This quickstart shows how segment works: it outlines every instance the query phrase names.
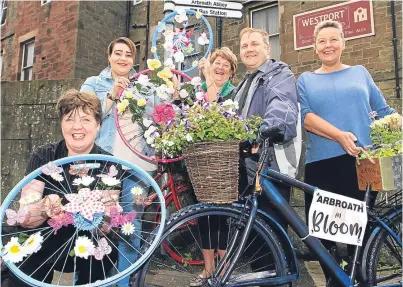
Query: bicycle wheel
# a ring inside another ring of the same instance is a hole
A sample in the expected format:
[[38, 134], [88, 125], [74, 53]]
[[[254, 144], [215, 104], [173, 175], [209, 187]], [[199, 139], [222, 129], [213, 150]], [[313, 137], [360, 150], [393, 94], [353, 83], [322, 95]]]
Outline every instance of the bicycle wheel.
[[[136, 274], [133, 282], [137, 287], [148, 286], [188, 286], [190, 281], [194, 280], [203, 271], [204, 265], [194, 265], [187, 263], [191, 260], [198, 260], [203, 262], [204, 258], [202, 249], [206, 249], [215, 244], [218, 249], [224, 250], [231, 240], [236, 229], [243, 227], [238, 224], [243, 211], [233, 207], [198, 204], [183, 209], [171, 216], [167, 223], [162, 239], [161, 244], [165, 244], [184, 259], [180, 264], [163, 248], [156, 249], [148, 261]], [[242, 256], [240, 260], [236, 263], [236, 267], [227, 284], [234, 286], [243, 282], [254, 280], [258, 281], [263, 278], [286, 276], [288, 268], [282, 246], [276, 235], [263, 220], [257, 217]], [[214, 265], [219, 263], [220, 258], [216, 252]], [[253, 266], [264, 261], [264, 265], [257, 268]], [[208, 282], [204, 282], [204, 286], [214, 286]], [[213, 230], [214, 221], [217, 228]]]
[[152, 38], [152, 51], [155, 59], [165, 59], [165, 65], [174, 67], [179, 70], [185, 73], [189, 73], [197, 68], [199, 60], [203, 57], [207, 57], [212, 50], [213, 42], [213, 33], [210, 25], [207, 19], [202, 15], [192, 10], [182, 10], [173, 12], [169, 14], [160, 22], [155, 31]]
[[[155, 118], [153, 113], [157, 105], [169, 105], [172, 110], [176, 113], [178, 113], [180, 109], [173, 104], [171, 104], [174, 100], [173, 95], [166, 93], [159, 95], [155, 87], [151, 83], [148, 87], [148, 92], [145, 98], [146, 102], [144, 106], [144, 112], [141, 118], [135, 118], [132, 113], [130, 106], [123, 112], [118, 111], [118, 104], [114, 110], [116, 127], [119, 134], [126, 146], [139, 157], [150, 164], [157, 163], [170, 163], [179, 161], [183, 159], [183, 157], [176, 157], [164, 158], [157, 154], [151, 142], [147, 142], [146, 134], [152, 134], [156, 131], [156, 127], [160, 124], [155, 122]], [[134, 83], [127, 88], [119, 99], [120, 102], [125, 100], [126, 92], [133, 92], [129, 95], [133, 96], [137, 94], [137, 80], [141, 75], [145, 75], [151, 71], [149, 70], [145, 70], [133, 76]], [[172, 73], [183, 79], [182, 84], [188, 84], [191, 79], [190, 77], [177, 70], [171, 70]], [[154, 130], [150, 131], [152, 127]]]
[[[384, 228], [382, 231], [376, 236], [368, 253], [367, 262], [367, 270], [368, 286], [377, 286], [378, 284], [395, 283], [402, 281], [402, 248]], [[402, 241], [402, 210], [394, 216], [388, 225], [392, 230]]]
[[[163, 196], [156, 182], [145, 172], [131, 163], [107, 155], [91, 154], [63, 158], [50, 163], [32, 172], [17, 184], [3, 202], [0, 215], [2, 225], [0, 247], [2, 251], [2, 259], [16, 276], [30, 286], [89, 286], [109, 286], [132, 273], [143, 264], [156, 248], [164, 226], [166, 213]], [[134, 227], [143, 221], [141, 212], [123, 212], [128, 205], [140, 204], [147, 189], [153, 190], [159, 199], [154, 202], [160, 205], [159, 215], [162, 219], [157, 223], [160, 230], [153, 234], [152, 240], [145, 241], [145, 232]], [[133, 195], [130, 199], [121, 200], [124, 190], [119, 186], [124, 186], [129, 179], [135, 183], [128, 187]], [[142, 243], [142, 248], [133, 246], [130, 240], [130, 235], [135, 235]], [[128, 260], [130, 264], [126, 269], [118, 269], [118, 260]], [[128, 252], [134, 252], [138, 255], [135, 261], [127, 259]], [[132, 249], [121, 252], [120, 247], [123, 241]]]

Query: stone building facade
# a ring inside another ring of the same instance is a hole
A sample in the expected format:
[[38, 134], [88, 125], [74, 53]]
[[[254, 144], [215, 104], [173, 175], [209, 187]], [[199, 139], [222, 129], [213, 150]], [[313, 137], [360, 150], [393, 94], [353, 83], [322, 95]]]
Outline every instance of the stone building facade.
[[[24, 44], [34, 39], [33, 80], [84, 78], [97, 74], [107, 65], [106, 48], [109, 42], [119, 36], [127, 36], [135, 42], [139, 50], [137, 54], [136, 70], [144, 70], [146, 59], [151, 56], [149, 52], [153, 33], [158, 23], [162, 19], [164, 2], [160, 0], [102, 1], [40, 1], [9, 1], [7, 9], [5, 25], [1, 25], [2, 81], [20, 81], [23, 68]], [[252, 26], [268, 30], [273, 48], [273, 57], [289, 64], [296, 76], [305, 71], [315, 70], [320, 64], [312, 48], [294, 51], [293, 15], [341, 3], [341, 1], [269, 1], [237, 0], [244, 5], [242, 19], [215, 18], [207, 17], [215, 34], [214, 47], [227, 46], [239, 57], [239, 33], [243, 28]], [[345, 64], [353, 65], [360, 64], [367, 68], [387, 98], [396, 98], [395, 62], [398, 66], [400, 87], [401, 87], [402, 33], [402, 2], [396, 1], [395, 5], [398, 59], [394, 59], [391, 5], [391, 1], [372, 1], [375, 30], [375, 35], [347, 41], [342, 60]], [[244, 66], [240, 63], [235, 83], [241, 78], [245, 71]], [[40, 2], [48, 2], [42, 6]]]

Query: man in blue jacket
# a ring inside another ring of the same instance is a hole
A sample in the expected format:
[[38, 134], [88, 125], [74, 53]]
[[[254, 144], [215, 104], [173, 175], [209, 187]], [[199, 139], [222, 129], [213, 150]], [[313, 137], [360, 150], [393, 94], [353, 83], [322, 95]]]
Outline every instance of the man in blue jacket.
[[[263, 30], [251, 28], [245, 28], [240, 33], [240, 57], [247, 70], [245, 77], [234, 90], [231, 96], [239, 105], [239, 112], [244, 118], [254, 115], [263, 117], [261, 129], [265, 127], [276, 131], [270, 138], [268, 167], [294, 177], [296, 173], [301, 149], [298, 98], [295, 77], [287, 64], [270, 58], [270, 47], [268, 34]], [[257, 167], [257, 155], [242, 159], [240, 173], [240, 194], [253, 186], [254, 171]], [[259, 202], [259, 208], [274, 217], [286, 230], [288, 225], [277, 213], [275, 208], [263, 193]], [[291, 190], [289, 187], [278, 184], [276, 186], [283, 197], [289, 202]], [[257, 271], [267, 265], [267, 259], [257, 260], [252, 264], [252, 268]]]

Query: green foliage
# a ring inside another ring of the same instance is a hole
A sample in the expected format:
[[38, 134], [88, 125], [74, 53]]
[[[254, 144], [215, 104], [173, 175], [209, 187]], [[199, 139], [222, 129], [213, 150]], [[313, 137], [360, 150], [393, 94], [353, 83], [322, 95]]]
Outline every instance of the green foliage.
[[[401, 124], [398, 122], [401, 121], [401, 116], [396, 113], [391, 115], [386, 116], [382, 119], [376, 120], [371, 124], [371, 128], [370, 137], [374, 145], [370, 149], [366, 150], [371, 158], [388, 157], [395, 156], [402, 153], [402, 136], [403, 136]], [[361, 152], [359, 159], [364, 159], [368, 157], [368, 156]]]
[[223, 103], [214, 103], [210, 104], [206, 103], [204, 105], [196, 104], [185, 111], [183, 116], [175, 118], [175, 121], [165, 128], [160, 137], [155, 139], [155, 146], [156, 150], [170, 157], [180, 155], [184, 148], [196, 142], [212, 142], [220, 140], [240, 140], [255, 139], [257, 130], [261, 122], [261, 118], [257, 117], [253, 117], [245, 120], [237, 116], [235, 112], [237, 103], [228, 100]]
[[20, 233], [18, 239], [18, 243], [22, 245], [22, 244], [31, 236], [25, 233]]

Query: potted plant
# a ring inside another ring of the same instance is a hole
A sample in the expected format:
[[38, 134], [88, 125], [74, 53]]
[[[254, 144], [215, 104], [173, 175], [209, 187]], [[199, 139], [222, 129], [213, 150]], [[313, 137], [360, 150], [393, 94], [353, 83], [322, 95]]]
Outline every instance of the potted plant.
[[372, 190], [379, 191], [386, 191], [400, 189], [402, 181], [402, 136], [403, 136], [401, 124], [401, 116], [397, 113], [386, 116], [381, 119], [376, 119], [377, 115], [376, 112], [372, 112], [370, 116], [373, 122], [370, 126], [371, 130], [370, 135], [373, 145], [367, 148], [365, 153], [361, 153], [357, 161], [356, 167], [359, 185], [360, 190], [365, 190], [367, 185], [371, 185]]

